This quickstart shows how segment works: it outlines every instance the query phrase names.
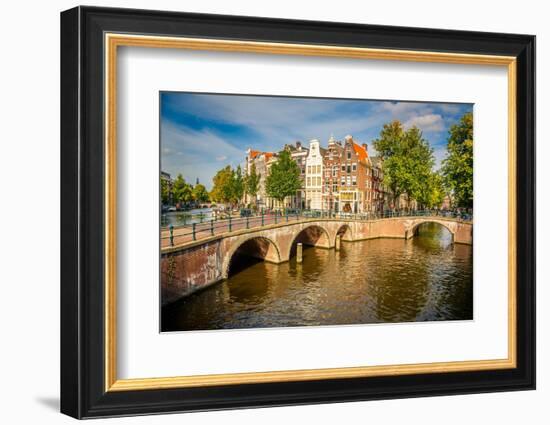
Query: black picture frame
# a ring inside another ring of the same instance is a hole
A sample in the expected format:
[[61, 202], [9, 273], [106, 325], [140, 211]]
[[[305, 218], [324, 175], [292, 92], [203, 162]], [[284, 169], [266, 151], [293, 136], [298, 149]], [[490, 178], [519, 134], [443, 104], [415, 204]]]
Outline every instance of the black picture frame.
[[[305, 404], [535, 389], [535, 37], [530, 35], [490, 33], [261, 18], [91, 7], [78, 7], [61, 12], [61, 413], [80, 418]], [[129, 33], [288, 43], [513, 56], [517, 58], [517, 366], [512, 369], [288, 382], [111, 392], [105, 392], [104, 292], [105, 250], [104, 231], [104, 127], [104, 36], [106, 32]]]

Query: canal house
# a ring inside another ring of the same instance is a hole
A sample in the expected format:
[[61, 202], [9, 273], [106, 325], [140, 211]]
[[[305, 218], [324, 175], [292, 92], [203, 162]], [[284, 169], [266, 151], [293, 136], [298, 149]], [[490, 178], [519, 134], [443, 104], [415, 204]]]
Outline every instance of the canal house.
[[323, 158], [326, 152], [326, 150], [320, 147], [320, 142], [316, 138], [310, 141], [308, 154], [306, 158], [306, 183], [305, 187], [306, 197], [306, 209], [321, 210], [322, 208], [322, 198], [323, 176]]

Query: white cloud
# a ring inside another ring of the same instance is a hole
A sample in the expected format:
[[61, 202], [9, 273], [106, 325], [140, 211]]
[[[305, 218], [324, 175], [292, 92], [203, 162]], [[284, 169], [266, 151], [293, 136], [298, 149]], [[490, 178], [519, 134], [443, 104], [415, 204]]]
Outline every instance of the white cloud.
[[212, 178], [218, 169], [225, 165], [236, 166], [243, 162], [246, 153], [232, 146], [229, 142], [207, 130], [198, 131], [185, 127], [180, 127], [168, 122], [161, 122], [161, 142], [162, 148], [161, 167], [162, 171], [168, 172], [174, 177], [180, 172], [188, 182], [195, 183], [197, 177], [210, 190], [212, 183]]
[[[371, 141], [378, 136], [382, 125], [396, 119], [402, 122], [406, 129], [416, 125], [433, 146], [443, 143], [443, 133], [447, 127], [448, 113], [456, 113], [460, 105], [413, 102], [384, 101], [366, 102], [364, 109], [345, 100], [252, 96], [217, 96], [196, 94], [172, 98], [174, 110], [190, 111], [206, 123], [212, 122], [212, 129], [194, 130], [190, 128], [177, 126], [169, 121], [162, 122], [163, 169], [171, 173], [185, 172], [184, 178], [194, 181], [197, 176], [208, 187], [215, 172], [224, 165], [236, 166], [243, 163], [247, 147], [265, 151], [278, 151], [286, 144], [301, 140], [306, 146], [311, 139], [320, 139], [324, 147], [331, 134], [337, 139], [342, 140], [346, 134], [352, 134], [359, 143], [368, 142], [370, 154], [375, 155]], [[444, 149], [435, 146], [437, 167], [444, 155]], [[232, 125], [232, 130], [227, 132], [219, 124]]]
[[181, 109], [186, 109], [192, 104], [194, 114], [204, 119], [210, 119], [228, 124], [248, 127], [258, 134], [258, 138], [254, 142], [254, 148], [268, 151], [281, 149], [284, 144], [299, 140], [306, 143], [316, 138], [326, 142], [333, 132], [336, 138], [342, 138], [347, 134], [358, 133], [371, 126], [379, 124], [380, 116], [374, 114], [351, 112], [347, 114], [337, 113], [338, 106], [347, 102], [335, 100], [307, 99], [309, 100], [277, 97], [247, 96], [208, 96], [196, 95], [191, 98], [182, 98]]
[[415, 126], [424, 132], [439, 132], [444, 130], [445, 126], [444, 121], [442, 116], [438, 114], [429, 114], [423, 115], [415, 116], [409, 119], [404, 123], [404, 127], [408, 129]]
[[437, 104], [438, 108], [444, 113], [449, 114], [457, 114], [461, 111], [461, 106], [456, 104]]
[[380, 102], [380, 109], [390, 112], [393, 116], [405, 116], [416, 115], [422, 113], [431, 112], [431, 108], [427, 107], [426, 104], [411, 102], [391, 102]]

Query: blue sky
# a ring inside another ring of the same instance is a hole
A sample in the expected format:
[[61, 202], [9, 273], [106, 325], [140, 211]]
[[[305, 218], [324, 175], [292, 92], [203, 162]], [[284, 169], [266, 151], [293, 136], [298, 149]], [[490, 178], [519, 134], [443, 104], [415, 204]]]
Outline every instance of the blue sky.
[[370, 155], [376, 154], [371, 141], [377, 138], [384, 123], [398, 118], [407, 128], [415, 125], [420, 128], [434, 150], [437, 168], [445, 155], [446, 139], [450, 126], [458, 121], [463, 114], [473, 109], [473, 104], [403, 102], [397, 101], [348, 100], [334, 99], [278, 97], [162, 92], [161, 97], [161, 169], [174, 177], [180, 172], [187, 181], [194, 184], [197, 177], [209, 190], [212, 185], [212, 178], [217, 170], [229, 164], [235, 167], [243, 163], [248, 148], [264, 151], [279, 151], [287, 143], [293, 143], [298, 140], [307, 145], [310, 139], [317, 138], [325, 148], [331, 134], [339, 141], [350, 133], [358, 143], [367, 143]]

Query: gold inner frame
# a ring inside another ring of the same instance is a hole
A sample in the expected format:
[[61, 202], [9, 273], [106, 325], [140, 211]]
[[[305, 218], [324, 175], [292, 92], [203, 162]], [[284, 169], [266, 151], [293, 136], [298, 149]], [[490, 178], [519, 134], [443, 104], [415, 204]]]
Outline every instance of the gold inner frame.
[[[152, 36], [106, 33], [105, 38], [105, 182], [105, 372], [105, 391], [119, 391], [243, 384], [381, 376], [491, 370], [515, 368], [517, 363], [516, 352], [516, 187], [516, 57], [451, 53], [296, 44]], [[118, 379], [116, 369], [117, 356], [116, 321], [116, 267], [117, 263], [116, 248], [116, 191], [117, 183], [116, 179], [117, 67], [117, 48], [121, 46], [239, 52], [270, 54], [316, 56], [399, 61], [501, 66], [507, 67], [508, 77], [508, 355], [507, 359], [462, 361], [372, 366], [239, 373], [129, 379]]]

